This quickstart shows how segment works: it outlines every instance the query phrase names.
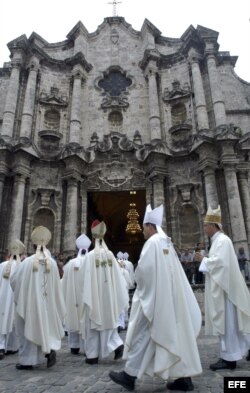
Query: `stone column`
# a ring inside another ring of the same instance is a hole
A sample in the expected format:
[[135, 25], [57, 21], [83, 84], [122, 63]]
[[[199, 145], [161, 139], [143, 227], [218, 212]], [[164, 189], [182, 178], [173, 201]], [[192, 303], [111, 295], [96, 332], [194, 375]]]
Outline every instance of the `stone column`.
[[9, 242], [14, 239], [20, 239], [21, 235], [22, 221], [24, 201], [25, 187], [26, 183], [26, 179], [24, 175], [20, 174], [16, 174], [14, 180], [13, 190], [12, 197], [12, 203], [10, 215], [10, 219], [9, 236], [8, 238]]
[[226, 115], [225, 106], [222, 94], [220, 82], [216, 64], [216, 60], [214, 55], [210, 53], [207, 57], [207, 65], [210, 85], [212, 100], [214, 112], [216, 126], [223, 125], [221, 124], [226, 124]]
[[244, 218], [245, 220], [246, 228], [248, 243], [249, 251], [250, 249], [250, 195], [248, 181], [248, 172], [246, 171], [242, 171], [238, 172], [238, 182], [242, 205]]
[[33, 61], [33, 62], [30, 67], [25, 96], [22, 117], [21, 124], [20, 137], [30, 138], [31, 136], [32, 125], [34, 108], [35, 103], [36, 87], [37, 74], [38, 70], [38, 65], [36, 61]]
[[81, 113], [82, 93], [81, 89], [82, 81], [82, 76], [81, 72], [77, 69], [73, 72], [73, 85], [72, 100], [71, 113], [70, 126], [69, 143], [80, 144], [81, 128]]
[[161, 132], [160, 119], [159, 104], [157, 86], [156, 78], [157, 68], [150, 67], [147, 74], [148, 80], [149, 92], [149, 110], [150, 114], [149, 119], [151, 135], [151, 140], [156, 139], [161, 139]]
[[54, 233], [54, 244], [53, 246], [54, 250], [52, 251], [61, 251], [61, 232], [61, 221], [58, 217], [58, 215], [57, 214], [55, 218]]
[[81, 233], [86, 233], [87, 229], [87, 186], [86, 181], [85, 181], [81, 183], [81, 215], [82, 213], [81, 220]]
[[203, 87], [202, 78], [200, 70], [199, 61], [197, 58], [192, 58], [191, 62], [191, 66], [193, 82], [194, 93], [195, 99], [195, 103], [197, 116], [198, 128], [199, 130], [204, 129], [209, 129], [209, 125], [207, 112], [205, 96]]
[[245, 250], [248, 249], [247, 239], [242, 208], [238, 186], [236, 173], [235, 169], [233, 165], [227, 164], [229, 165], [224, 165], [224, 172], [227, 192], [229, 211], [230, 216], [231, 228], [233, 237], [233, 241], [236, 251], [240, 246], [244, 246]]
[[147, 181], [146, 184], [146, 205], [151, 204], [152, 204], [153, 192], [152, 183], [151, 181]]
[[11, 138], [13, 137], [14, 129], [15, 115], [17, 106], [17, 102], [19, 87], [20, 68], [20, 64], [18, 63], [13, 63], [12, 65], [12, 69], [10, 79], [3, 115], [3, 119], [2, 130], [1, 134], [6, 137]]
[[165, 201], [165, 191], [164, 184], [165, 176], [160, 174], [156, 174], [151, 177], [151, 178], [153, 185], [153, 202], [154, 206], [151, 207], [154, 208], [159, 206], [163, 203], [164, 210], [164, 214], [162, 224], [162, 228], [166, 233], [167, 228], [166, 227], [166, 216], [165, 212], [166, 208]]
[[32, 242], [30, 236], [32, 232], [31, 228], [32, 222], [33, 224], [33, 220], [31, 217], [31, 212], [29, 212], [27, 217], [25, 221], [25, 227], [23, 243], [26, 245], [27, 249], [26, 251], [29, 253], [33, 253], [34, 251], [33, 243]]
[[75, 245], [77, 230], [77, 201], [78, 183], [76, 178], [71, 177], [67, 179], [67, 186], [66, 209], [65, 226], [64, 231], [64, 252], [68, 254], [75, 252]]
[[208, 166], [204, 168], [203, 167], [204, 180], [205, 184], [206, 198], [207, 206], [211, 205], [210, 206], [214, 209], [217, 208], [219, 204], [217, 190], [216, 183], [214, 167]]
[[3, 173], [0, 173], [0, 210], [1, 212], [2, 199], [4, 186], [5, 176]]

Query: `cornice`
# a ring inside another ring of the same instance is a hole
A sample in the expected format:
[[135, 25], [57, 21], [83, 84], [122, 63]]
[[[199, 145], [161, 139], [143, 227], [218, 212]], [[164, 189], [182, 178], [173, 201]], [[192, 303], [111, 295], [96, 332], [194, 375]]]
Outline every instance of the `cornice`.
[[82, 35], [86, 37], [87, 38], [89, 34], [87, 29], [85, 27], [81, 21], [79, 21], [67, 35], [66, 37], [70, 40], [72, 40], [74, 41], [77, 36]]
[[85, 58], [85, 57], [81, 52], [77, 52], [73, 57], [65, 59], [65, 63], [71, 65], [71, 66], [78, 65], [82, 65], [83, 68], [88, 72], [94, 67], [89, 63], [87, 61]]
[[159, 65], [159, 63], [161, 56], [158, 50], [156, 49], [149, 49], [145, 50], [143, 58], [139, 63], [140, 68], [141, 68], [144, 72], [151, 61], [156, 63], [156, 65]]

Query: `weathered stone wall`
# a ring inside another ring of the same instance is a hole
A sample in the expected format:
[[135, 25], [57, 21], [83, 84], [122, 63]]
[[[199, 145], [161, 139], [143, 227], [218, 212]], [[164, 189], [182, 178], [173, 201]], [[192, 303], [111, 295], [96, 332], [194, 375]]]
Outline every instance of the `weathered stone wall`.
[[145, 190], [147, 204], [165, 205], [163, 227], [180, 247], [194, 247], [196, 242], [204, 242], [202, 219], [208, 206], [216, 207], [220, 203], [222, 210], [222, 221], [236, 248], [243, 244], [248, 254], [250, 243], [250, 194], [249, 190], [250, 112], [250, 84], [237, 77], [233, 70], [236, 59], [227, 52], [218, 52], [218, 33], [201, 26], [188, 28], [180, 38], [174, 39], [162, 36], [158, 29], [146, 19], [140, 31], [136, 31], [121, 17], [106, 18], [94, 33], [89, 33], [80, 21], [70, 32], [64, 42], [48, 43], [34, 32], [29, 40], [24, 35], [10, 42], [11, 62], [5, 64], [0, 73], [0, 219], [7, 219], [5, 231], [0, 232], [0, 249], [4, 250], [12, 236], [20, 237], [28, 243], [32, 228], [39, 220], [53, 228], [53, 250], [73, 252], [75, 236], [86, 229], [88, 216], [87, 193], [93, 191]]

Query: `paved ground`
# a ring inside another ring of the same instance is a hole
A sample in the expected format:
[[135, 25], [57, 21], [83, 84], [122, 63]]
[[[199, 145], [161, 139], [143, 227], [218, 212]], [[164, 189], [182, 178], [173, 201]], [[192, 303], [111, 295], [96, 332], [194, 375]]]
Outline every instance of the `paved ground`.
[[[86, 364], [83, 354], [77, 356], [70, 354], [67, 344], [66, 336], [63, 341], [62, 349], [57, 354], [57, 364], [51, 369], [46, 369], [46, 362], [42, 365], [32, 370], [26, 371], [15, 370], [15, 365], [18, 360], [18, 355], [6, 356], [0, 363], [0, 393], [44, 393], [48, 392], [57, 393], [81, 392], [90, 393], [106, 393], [111, 392], [118, 393], [127, 391], [118, 385], [114, 384], [109, 378], [108, 374], [111, 369], [116, 370], [121, 370], [125, 361], [121, 360], [115, 362], [112, 356], [100, 362], [100, 364], [91, 366]], [[250, 362], [243, 360], [239, 362], [236, 370], [232, 371], [225, 371], [213, 372], [209, 370], [209, 364], [217, 359], [217, 342], [215, 338], [211, 337], [205, 337], [203, 331], [198, 339], [198, 342], [203, 370], [202, 374], [193, 378], [193, 382], [195, 386], [194, 393], [223, 393], [223, 376], [237, 376], [250, 377]], [[146, 393], [158, 393], [167, 391], [165, 382], [159, 379], [146, 377], [144, 379], [136, 382], [136, 387], [135, 392]], [[123, 331], [122, 336], [126, 334]]]

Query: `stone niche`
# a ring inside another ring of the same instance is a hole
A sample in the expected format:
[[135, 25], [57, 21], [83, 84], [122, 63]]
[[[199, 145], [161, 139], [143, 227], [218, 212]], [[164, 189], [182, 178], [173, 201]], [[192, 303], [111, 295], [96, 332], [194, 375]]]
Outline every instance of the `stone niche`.
[[180, 235], [181, 247], [184, 248], [195, 246], [196, 243], [200, 241], [200, 233], [199, 214], [197, 210], [192, 204], [187, 202], [187, 203], [182, 204], [179, 209], [179, 215]]
[[67, 104], [67, 99], [59, 94], [59, 89], [55, 87], [52, 87], [49, 95], [43, 92], [42, 92], [40, 97], [39, 104], [39, 108], [41, 119], [41, 129], [38, 133], [39, 138], [38, 145], [43, 154], [50, 156], [56, 155], [60, 147], [60, 142], [64, 135], [60, 132], [68, 103]]
[[171, 123], [172, 125], [168, 132], [171, 134], [172, 148], [175, 149], [185, 150], [192, 142], [192, 121], [190, 117], [190, 110], [189, 110], [192, 93], [187, 83], [186, 83], [182, 89], [178, 80], [175, 80], [172, 84], [172, 89], [170, 92], [168, 88], [164, 88], [163, 100], [169, 108], [171, 116]]

